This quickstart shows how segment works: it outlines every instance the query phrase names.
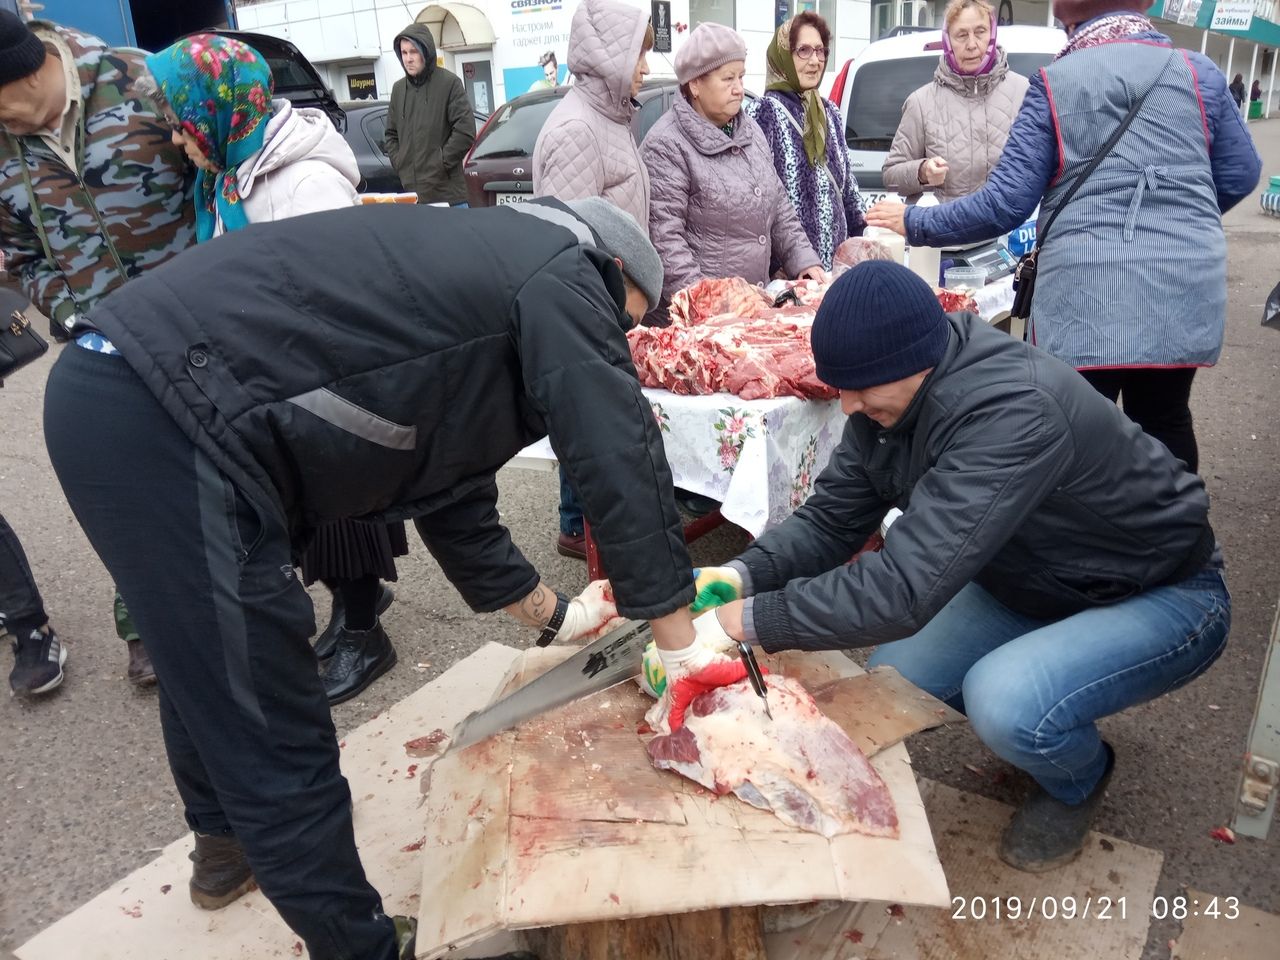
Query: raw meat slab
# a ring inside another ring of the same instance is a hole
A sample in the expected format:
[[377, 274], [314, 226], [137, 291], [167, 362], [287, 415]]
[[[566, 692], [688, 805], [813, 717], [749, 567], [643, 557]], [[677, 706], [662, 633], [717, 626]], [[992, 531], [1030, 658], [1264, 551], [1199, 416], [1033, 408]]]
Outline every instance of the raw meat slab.
[[758, 696], [745, 680], [701, 694], [692, 701], [683, 726], [671, 734], [651, 738], [646, 749], [656, 768], [674, 771], [721, 795], [731, 793], [755, 807], [772, 812], [785, 823], [827, 837], [850, 833], [898, 838], [898, 822], [887, 788], [867, 759], [841, 728], [821, 713], [812, 696], [799, 681], [775, 674], [767, 677], [770, 715], [766, 715]]

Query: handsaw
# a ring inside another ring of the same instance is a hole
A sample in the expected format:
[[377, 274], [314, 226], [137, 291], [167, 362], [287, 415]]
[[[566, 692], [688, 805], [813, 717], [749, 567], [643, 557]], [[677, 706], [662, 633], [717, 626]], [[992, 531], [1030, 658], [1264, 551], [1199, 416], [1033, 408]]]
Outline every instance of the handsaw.
[[499, 701], [464, 718], [454, 730], [448, 750], [459, 749], [476, 743], [554, 708], [606, 689], [639, 674], [644, 648], [653, 637], [648, 622], [627, 621], [583, 648], [566, 660]]

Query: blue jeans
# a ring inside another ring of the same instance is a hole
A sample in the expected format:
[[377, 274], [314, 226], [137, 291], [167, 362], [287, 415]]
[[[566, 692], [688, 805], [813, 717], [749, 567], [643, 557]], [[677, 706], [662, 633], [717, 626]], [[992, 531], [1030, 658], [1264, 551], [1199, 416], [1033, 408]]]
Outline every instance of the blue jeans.
[[584, 521], [582, 508], [572, 488], [569, 484], [562, 466], [559, 470], [560, 486], [560, 530], [562, 534], [575, 537], [584, 534]]
[[1079, 804], [1093, 791], [1104, 771], [1107, 756], [1094, 721], [1169, 692], [1191, 681], [1213, 663], [1225, 646], [1230, 626], [1230, 598], [1221, 569], [1210, 566], [1178, 584], [1153, 588], [1122, 602], [1090, 609], [1058, 621], [1037, 620], [1011, 611], [974, 582], [965, 587], [919, 633], [878, 647], [868, 666], [891, 665], [911, 682], [967, 714], [975, 733], [994, 753], [1030, 774], [1050, 795], [1067, 804]]

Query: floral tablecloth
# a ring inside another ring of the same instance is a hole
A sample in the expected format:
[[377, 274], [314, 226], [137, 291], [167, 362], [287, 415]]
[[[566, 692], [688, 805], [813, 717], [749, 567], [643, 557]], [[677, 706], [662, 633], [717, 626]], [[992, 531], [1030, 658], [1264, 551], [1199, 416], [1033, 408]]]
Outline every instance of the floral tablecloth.
[[[808, 498], [815, 480], [841, 436], [845, 421], [838, 400], [820, 401], [786, 398], [746, 401], [728, 393], [705, 396], [679, 396], [664, 390], [645, 388], [644, 393], [660, 426], [676, 487], [720, 500], [724, 518], [757, 536], [783, 520]], [[554, 460], [550, 445], [546, 438], [522, 451], [521, 458]]]

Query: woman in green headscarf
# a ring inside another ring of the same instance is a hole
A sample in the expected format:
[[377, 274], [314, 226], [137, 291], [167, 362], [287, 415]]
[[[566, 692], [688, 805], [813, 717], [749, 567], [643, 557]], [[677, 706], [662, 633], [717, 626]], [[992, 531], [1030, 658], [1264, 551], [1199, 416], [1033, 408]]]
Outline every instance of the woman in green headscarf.
[[[237, 39], [198, 33], [146, 58], [153, 84], [145, 89], [198, 170], [195, 196], [198, 243], [256, 223], [349, 206], [357, 201], [358, 165], [351, 150], [323, 110], [293, 107], [287, 99], [271, 99], [272, 77], [264, 57]], [[397, 655], [379, 620], [394, 596], [380, 580], [397, 580], [394, 558], [408, 553], [404, 523], [383, 524], [346, 520], [320, 525], [299, 561], [304, 584], [320, 579], [333, 594], [330, 622], [314, 644], [326, 692], [334, 705], [354, 697], [395, 664]]]
[[865, 225], [857, 183], [851, 169], [837, 106], [818, 94], [830, 51], [830, 29], [819, 15], [806, 11], [781, 24], [767, 50], [767, 93], [744, 108], [762, 129], [769, 144], [777, 173], [785, 186], [813, 248], [820, 257], [823, 268], [831, 271], [836, 248], [848, 237], [861, 235]]

